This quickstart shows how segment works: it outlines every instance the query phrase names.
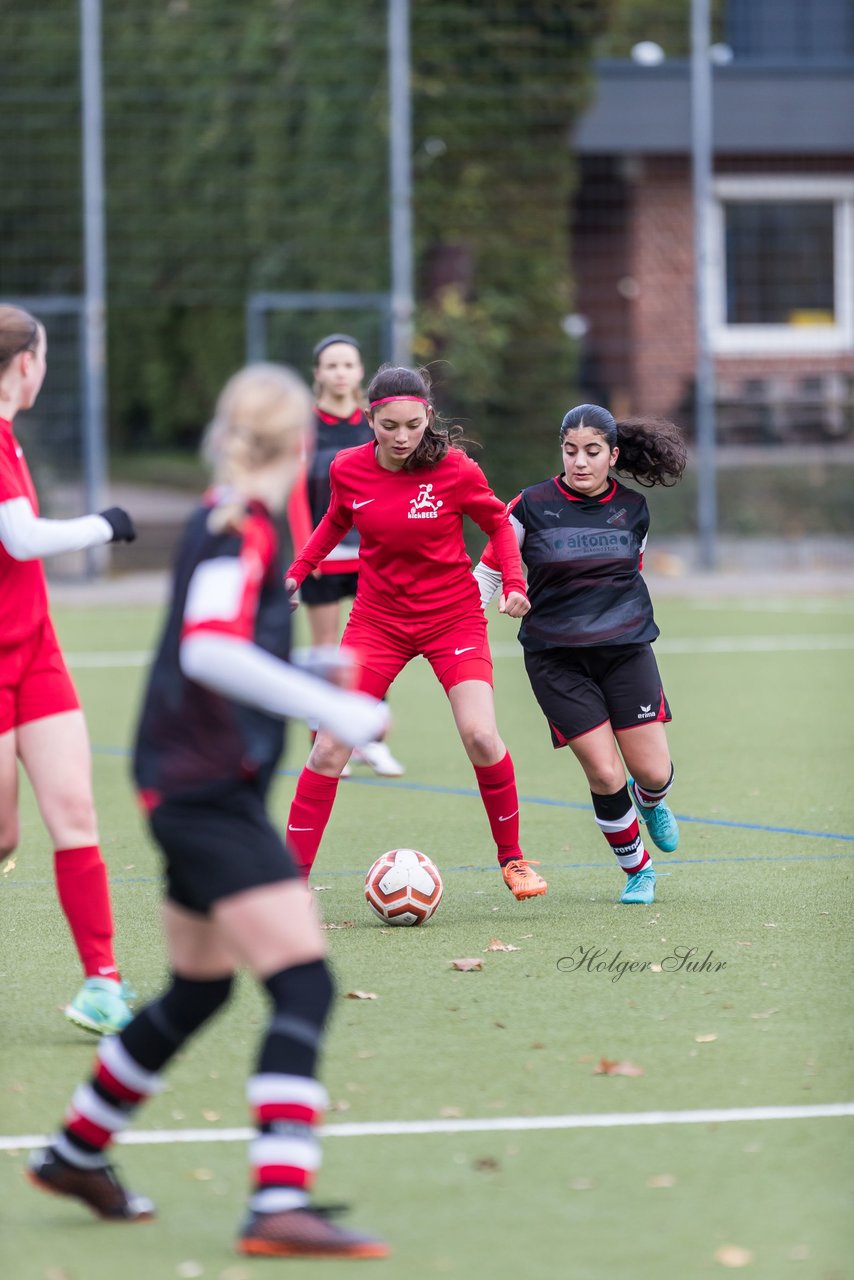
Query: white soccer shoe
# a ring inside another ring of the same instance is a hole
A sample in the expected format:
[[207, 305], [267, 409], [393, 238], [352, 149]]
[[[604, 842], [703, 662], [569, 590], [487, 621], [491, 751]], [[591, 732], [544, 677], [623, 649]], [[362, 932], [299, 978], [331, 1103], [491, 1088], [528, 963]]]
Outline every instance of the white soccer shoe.
[[405, 768], [391, 753], [385, 742], [377, 741], [353, 750], [351, 758], [352, 763], [368, 765], [379, 777], [401, 777], [405, 772]]

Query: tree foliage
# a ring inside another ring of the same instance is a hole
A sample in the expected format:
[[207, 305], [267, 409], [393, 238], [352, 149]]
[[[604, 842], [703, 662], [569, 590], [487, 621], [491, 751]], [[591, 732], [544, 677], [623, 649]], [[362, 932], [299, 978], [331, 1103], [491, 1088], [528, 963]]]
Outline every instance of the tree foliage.
[[[389, 287], [386, 2], [325, 0], [127, 0], [103, 7], [109, 318], [109, 402], [112, 441], [121, 445], [194, 444], [220, 384], [244, 358], [246, 296], [256, 290], [384, 291]], [[556, 423], [572, 392], [572, 349], [560, 323], [572, 304], [567, 235], [572, 179], [568, 132], [586, 97], [589, 54], [612, 0], [495, 0], [488, 6], [444, 0], [411, 3], [415, 208], [418, 293], [416, 357], [432, 365], [441, 404], [488, 444], [483, 463], [505, 492], [541, 471]], [[21, 123], [0, 139], [0, 164], [17, 179], [5, 184], [0, 292], [14, 296], [81, 291], [80, 102], [76, 4], [45, 0], [37, 13], [22, 0], [8, 0], [3, 9], [8, 73], [0, 87], [0, 105]], [[380, 352], [375, 320], [367, 315], [315, 313], [278, 318], [271, 328], [271, 354], [304, 368], [317, 332], [342, 325], [364, 336], [369, 361]]]

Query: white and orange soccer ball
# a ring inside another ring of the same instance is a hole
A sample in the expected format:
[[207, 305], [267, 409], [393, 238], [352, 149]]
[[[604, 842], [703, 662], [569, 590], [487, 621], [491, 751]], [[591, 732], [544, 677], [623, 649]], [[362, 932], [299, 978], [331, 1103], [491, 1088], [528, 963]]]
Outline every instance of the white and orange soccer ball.
[[425, 923], [435, 913], [443, 894], [443, 882], [437, 867], [427, 855], [414, 849], [400, 848], [386, 852], [374, 862], [367, 874], [365, 882], [365, 896], [370, 907], [383, 922], [392, 925], [413, 926]]

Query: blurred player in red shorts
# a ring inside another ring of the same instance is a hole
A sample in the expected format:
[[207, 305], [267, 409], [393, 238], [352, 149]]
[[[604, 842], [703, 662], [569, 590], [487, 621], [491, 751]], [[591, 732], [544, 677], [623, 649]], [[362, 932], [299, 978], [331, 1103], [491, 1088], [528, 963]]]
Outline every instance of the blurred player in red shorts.
[[85, 972], [84, 986], [64, 1011], [73, 1023], [97, 1034], [119, 1031], [132, 1016], [125, 999], [113, 952], [113, 925], [106, 867], [100, 853], [92, 792], [90, 747], [84, 718], [49, 616], [45, 576], [40, 557], [136, 537], [128, 514], [119, 507], [77, 519], [49, 520], [39, 518], [37, 497], [22, 450], [13, 433], [13, 418], [36, 402], [46, 371], [47, 342], [44, 327], [23, 309], [0, 304], [0, 860], [13, 852], [19, 841], [17, 759], [24, 766], [53, 844], [56, 888]]
[[[490, 488], [483, 473], [458, 444], [459, 427], [444, 428], [433, 411], [428, 376], [422, 371], [384, 365], [373, 378], [367, 394], [374, 441], [338, 454], [331, 465], [331, 498], [328, 512], [288, 572], [289, 587], [296, 589], [355, 524], [360, 536], [360, 571], [356, 597], [341, 643], [358, 655], [358, 688], [381, 699], [404, 666], [418, 654], [427, 658], [446, 693], [460, 737], [474, 770], [495, 843], [504, 880], [517, 899], [540, 896], [548, 886], [524, 857], [519, 844], [519, 805], [513, 762], [497, 730], [492, 684], [492, 664], [480, 599], [463, 539], [464, 514], [489, 535], [500, 561], [503, 584], [502, 612], [520, 618], [529, 610], [518, 547], [503, 505]], [[326, 732], [319, 735], [299, 779], [288, 821], [288, 837], [298, 854], [305, 876], [309, 874], [335, 799], [339, 777], [350, 753]]]

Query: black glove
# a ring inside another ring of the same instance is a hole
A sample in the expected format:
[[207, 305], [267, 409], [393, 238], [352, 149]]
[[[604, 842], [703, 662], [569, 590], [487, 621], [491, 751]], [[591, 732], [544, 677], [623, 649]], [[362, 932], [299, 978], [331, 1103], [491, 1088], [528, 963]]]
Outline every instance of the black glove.
[[112, 542], [132, 542], [137, 538], [136, 530], [130, 516], [123, 508], [116, 506], [107, 509], [99, 513], [108, 523], [112, 530]]

